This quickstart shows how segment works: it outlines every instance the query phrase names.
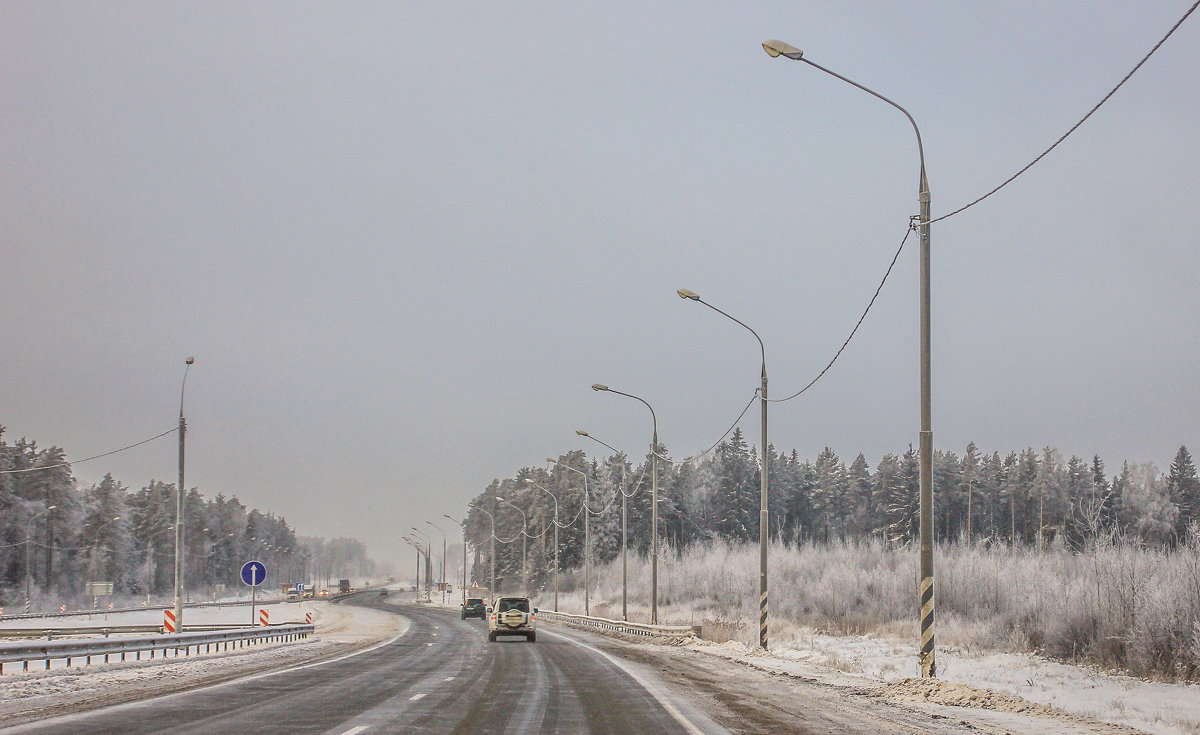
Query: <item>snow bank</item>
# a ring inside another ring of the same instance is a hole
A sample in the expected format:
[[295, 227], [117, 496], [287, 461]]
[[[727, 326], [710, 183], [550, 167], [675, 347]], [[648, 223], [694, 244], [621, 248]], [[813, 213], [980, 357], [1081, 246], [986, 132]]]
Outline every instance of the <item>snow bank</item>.
[[1054, 662], [1031, 655], [1013, 654], [979, 654], [938, 647], [938, 680], [918, 679], [915, 647], [910, 643], [870, 636], [846, 637], [813, 634], [787, 641], [772, 642], [769, 652], [734, 641], [719, 643], [698, 640], [688, 646], [695, 650], [728, 658], [762, 669], [848, 686], [866, 687], [873, 695], [891, 700], [985, 709], [1047, 717], [1063, 721], [1097, 720], [1126, 726], [1157, 735], [1195, 735], [1200, 733], [1200, 686], [1157, 683]]

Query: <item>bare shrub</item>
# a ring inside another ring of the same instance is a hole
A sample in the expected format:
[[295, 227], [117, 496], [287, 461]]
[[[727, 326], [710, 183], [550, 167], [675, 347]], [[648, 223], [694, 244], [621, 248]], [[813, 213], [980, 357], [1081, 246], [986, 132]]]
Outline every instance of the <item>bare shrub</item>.
[[[939, 643], [984, 651], [1035, 651], [1069, 661], [1088, 662], [1150, 676], [1177, 679], [1200, 679], [1200, 528], [1195, 527], [1173, 548], [1148, 549], [1116, 534], [1097, 534], [1076, 551], [1057, 544], [1045, 550], [986, 541], [940, 546], [936, 552], [938, 629]], [[770, 547], [770, 633], [774, 641], [784, 637], [802, 640], [805, 633], [916, 636], [918, 559], [916, 549], [890, 547], [876, 539]], [[758, 546], [716, 542], [692, 546], [680, 556], [664, 549], [659, 564], [659, 622], [701, 624], [752, 647], [757, 643]], [[593, 568], [592, 607], [619, 616], [621, 593], [620, 560]], [[629, 557], [629, 619], [649, 622], [650, 576], [648, 557]], [[582, 587], [561, 596], [563, 609], [582, 613]]]

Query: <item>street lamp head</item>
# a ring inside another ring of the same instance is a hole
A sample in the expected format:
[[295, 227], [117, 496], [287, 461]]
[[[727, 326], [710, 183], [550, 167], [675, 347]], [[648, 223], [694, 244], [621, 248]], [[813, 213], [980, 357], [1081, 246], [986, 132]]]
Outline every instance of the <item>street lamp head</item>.
[[595, 391], [607, 391], [609, 390], [608, 386], [601, 384], [592, 384], [591, 388]]
[[774, 58], [781, 56], [794, 60], [800, 60], [803, 56], [803, 52], [799, 49], [784, 42], [772, 39], [762, 43], [762, 46], [768, 55]]
[[194, 356], [188, 356], [185, 360], [185, 365], [190, 365], [194, 364], [194, 360], [195, 360]]
[[46, 508], [46, 511], [51, 511], [57, 508], [57, 505], [51, 505]]
[[677, 292], [681, 299], [689, 299], [695, 301], [699, 301], [700, 299], [699, 295], [694, 292], [687, 289], [678, 289]]
[[581, 430], [576, 430], [576, 434], [584, 437], [588, 437], [590, 436], [587, 431]]

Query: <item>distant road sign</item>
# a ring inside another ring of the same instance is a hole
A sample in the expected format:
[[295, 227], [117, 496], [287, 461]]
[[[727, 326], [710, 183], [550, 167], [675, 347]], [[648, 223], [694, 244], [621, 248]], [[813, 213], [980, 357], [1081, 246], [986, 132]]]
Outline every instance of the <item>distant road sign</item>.
[[245, 563], [241, 568], [241, 579], [247, 586], [256, 587], [262, 584], [266, 575], [265, 565], [261, 562], [252, 560]]

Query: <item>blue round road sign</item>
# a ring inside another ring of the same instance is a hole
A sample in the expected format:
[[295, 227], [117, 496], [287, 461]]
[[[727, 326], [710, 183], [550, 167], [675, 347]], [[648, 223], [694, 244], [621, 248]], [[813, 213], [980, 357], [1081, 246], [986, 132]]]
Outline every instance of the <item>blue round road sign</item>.
[[254, 587], [262, 584], [265, 578], [266, 572], [265, 565], [261, 562], [252, 560], [245, 563], [241, 568], [241, 579], [246, 585]]

